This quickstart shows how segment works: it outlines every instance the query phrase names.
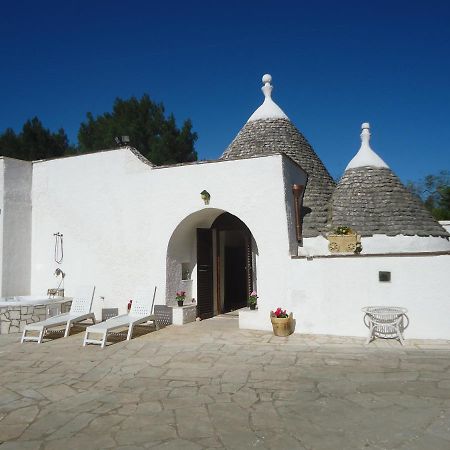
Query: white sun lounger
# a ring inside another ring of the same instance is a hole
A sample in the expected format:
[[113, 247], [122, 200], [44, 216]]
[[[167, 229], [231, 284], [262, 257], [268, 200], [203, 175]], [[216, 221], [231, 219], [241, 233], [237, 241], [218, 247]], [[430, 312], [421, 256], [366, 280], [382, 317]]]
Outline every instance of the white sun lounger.
[[[134, 326], [143, 323], [150, 321], [153, 321], [157, 330], [160, 329], [153, 311], [156, 290], [156, 286], [153, 293], [153, 299], [150, 304], [151, 294], [147, 291], [139, 291], [134, 297], [130, 311], [128, 314], [117, 316], [106, 320], [106, 321], [93, 325], [86, 328], [83, 346], [87, 344], [100, 344], [102, 349], [106, 345], [108, 333], [120, 329], [124, 329], [128, 328], [127, 340], [130, 340], [132, 336]], [[93, 335], [100, 335], [100, 338], [94, 338], [90, 336]]]
[[[95, 317], [91, 310], [95, 289], [93, 286], [80, 286], [76, 291], [76, 295], [72, 302], [70, 310], [68, 313], [59, 314], [42, 321], [26, 325], [20, 342], [31, 341], [41, 343], [48, 329], [66, 325], [64, 337], [68, 337], [72, 324], [88, 319], [91, 319], [95, 325]], [[34, 334], [27, 334], [27, 332], [38, 332], [38, 335]]]

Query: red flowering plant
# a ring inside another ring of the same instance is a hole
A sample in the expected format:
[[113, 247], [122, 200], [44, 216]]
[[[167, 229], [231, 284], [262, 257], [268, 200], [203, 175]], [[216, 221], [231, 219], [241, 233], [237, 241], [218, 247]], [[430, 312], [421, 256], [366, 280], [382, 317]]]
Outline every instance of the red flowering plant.
[[176, 292], [176, 300], [179, 301], [184, 301], [186, 296], [186, 292], [181, 290]]
[[257, 304], [257, 300], [258, 296], [256, 291], [253, 290], [250, 294], [248, 300], [248, 305], [255, 305]]
[[279, 307], [274, 311], [272, 311], [272, 315], [276, 317], [277, 318], [288, 318], [289, 316], [286, 310], [284, 310]]

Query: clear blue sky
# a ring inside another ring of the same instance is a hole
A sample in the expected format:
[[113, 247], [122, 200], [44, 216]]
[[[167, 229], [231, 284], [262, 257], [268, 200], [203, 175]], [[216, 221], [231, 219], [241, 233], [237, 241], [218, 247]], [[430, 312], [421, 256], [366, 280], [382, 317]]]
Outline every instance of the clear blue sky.
[[173, 112], [179, 123], [190, 117], [200, 138], [196, 146], [200, 159], [218, 158], [262, 100], [261, 75], [272, 73], [275, 100], [308, 139], [334, 177], [338, 178], [359, 147], [360, 123], [371, 122], [373, 147], [403, 181], [414, 180], [450, 167], [450, 1], [281, 1], [172, 1], [90, 1], [45, 2], [12, 1], [3, 4], [0, 19], [0, 47], [2, 58], [0, 74], [0, 132], [9, 126], [19, 131], [25, 120], [36, 115], [52, 130], [64, 127], [72, 143], [76, 143], [78, 129], [88, 110], [95, 115], [110, 111], [115, 97], [141, 96], [146, 91], [154, 100], [163, 102], [167, 112]]

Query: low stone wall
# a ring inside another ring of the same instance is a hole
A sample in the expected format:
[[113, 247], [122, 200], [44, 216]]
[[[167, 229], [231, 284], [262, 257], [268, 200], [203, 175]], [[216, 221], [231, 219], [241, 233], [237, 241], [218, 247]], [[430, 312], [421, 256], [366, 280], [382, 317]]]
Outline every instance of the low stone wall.
[[49, 317], [59, 312], [58, 307], [62, 313], [70, 311], [71, 300], [70, 300], [60, 305], [53, 304], [45, 305], [29, 305], [0, 307], [0, 334], [7, 334], [11, 333], [22, 332], [25, 326], [25, 325], [47, 319], [47, 308], [49, 308]]
[[37, 322], [46, 319], [46, 305], [31, 305], [29, 306], [16, 306], [0, 307], [0, 334], [5, 334], [18, 332], [22, 332], [26, 324]]

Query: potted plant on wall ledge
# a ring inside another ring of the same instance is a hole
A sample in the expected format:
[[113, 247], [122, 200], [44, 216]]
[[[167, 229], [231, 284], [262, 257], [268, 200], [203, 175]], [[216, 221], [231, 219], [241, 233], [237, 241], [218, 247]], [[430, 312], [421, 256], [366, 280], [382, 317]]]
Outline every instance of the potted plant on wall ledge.
[[347, 226], [338, 226], [333, 233], [328, 234], [327, 238], [329, 242], [328, 247], [331, 253], [360, 253], [362, 249], [361, 242], [361, 235], [357, 234], [353, 229]]
[[275, 336], [284, 336], [282, 337], [288, 336], [292, 334], [294, 330], [294, 324], [292, 311], [289, 315], [286, 310], [284, 310], [279, 306], [275, 311], [271, 311], [270, 316], [272, 324], [273, 330]]
[[251, 311], [256, 309], [257, 301], [258, 296], [256, 291], [252, 291], [249, 296], [248, 301], [248, 305]]
[[181, 290], [176, 292], [176, 300], [178, 304], [179, 307], [181, 307], [183, 306], [186, 295], [186, 292]]

